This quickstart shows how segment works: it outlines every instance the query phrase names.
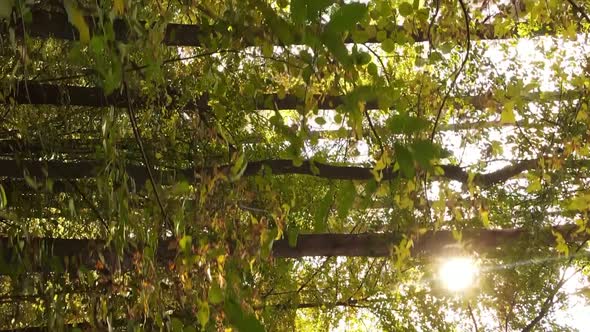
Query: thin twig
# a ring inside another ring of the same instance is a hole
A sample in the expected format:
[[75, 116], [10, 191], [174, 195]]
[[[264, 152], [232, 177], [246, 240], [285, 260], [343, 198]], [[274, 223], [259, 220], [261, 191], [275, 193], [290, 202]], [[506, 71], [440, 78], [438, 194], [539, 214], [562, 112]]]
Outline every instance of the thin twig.
[[[352, 301], [356, 294], [362, 289], [366, 282], [370, 274], [373, 269], [375, 264], [378, 259], [376, 258], [375, 257], [369, 266], [363, 278], [358, 286], [354, 292], [348, 297], [347, 301]], [[381, 271], [384, 265], [387, 261], [388, 260], [382, 260], [380, 266], [377, 270], [377, 271]]]
[[543, 303], [540, 311], [534, 319], [522, 329], [522, 332], [530, 332], [547, 314], [553, 303], [555, 297], [564, 284], [572, 278], [575, 274], [574, 272], [570, 277], [566, 278], [564, 273], [555, 287], [550, 293]]
[[372, 121], [369, 115], [367, 110], [364, 111], [364, 112], [370, 128], [380, 148], [381, 154], [382, 157], [384, 153], [384, 147], [381, 139], [378, 133], [377, 133]]
[[477, 332], [479, 331], [477, 321], [474, 314], [471, 306], [469, 302], [467, 302], [467, 307], [473, 323], [474, 327], [474, 331]]
[[168, 227], [173, 228], [168, 218], [167, 214], [160, 198], [156, 184], [150, 164], [141, 139], [141, 134], [137, 125], [136, 120], [131, 101], [126, 80], [123, 77], [123, 85], [125, 92], [128, 104], [127, 111], [132, 127], [133, 132], [136, 140], [140, 149], [141, 154], [147, 169], [148, 175], [155, 197], [160, 209], [163, 216], [164, 220]]
[[[24, 84], [27, 97], [27, 98], [30, 104], [31, 100], [30, 95], [27, 83], [27, 65], [26, 61], [27, 57], [27, 45], [25, 40], [23, 40], [22, 57], [23, 67], [23, 71], [25, 82]], [[23, 35], [26, 35], [26, 31], [24, 19], [21, 10], [21, 6], [16, 6], [19, 8], [20, 16], [21, 27], [23, 30]]]
[[429, 46], [429, 55], [432, 50], [436, 49], [436, 46], [432, 40], [432, 38], [431, 31], [435, 21], [439, 13], [440, 7], [440, 0], [435, 0], [436, 4], [436, 6], [434, 14], [431, 19], [429, 23], [427, 31], [427, 35]]
[[465, 56], [457, 72], [454, 76], [454, 78], [451, 85], [447, 91], [439, 108], [437, 114], [432, 132], [430, 136], [430, 141], [433, 141], [435, 136], [437, 127], [445, 104], [450, 95], [451, 91], [455, 88], [457, 80], [459, 76], [463, 70], [468, 60], [470, 52], [470, 45], [471, 41], [470, 30], [470, 19], [468, 11], [466, 6], [463, 0], [459, 0], [460, 5], [464, 15], [466, 30], [466, 51]]
[[[546, 299], [541, 307], [541, 310], [533, 320], [522, 329], [522, 332], [530, 332], [547, 314], [553, 303], [555, 297], [559, 291], [570, 279], [576, 275], [580, 271], [576, 271], [569, 276], [570, 277], [565, 278], [565, 271], [561, 276], [559, 281]], [[578, 245], [575, 251], [577, 253], [587, 244], [590, 239], [590, 237], [586, 237], [586, 238], [582, 243]], [[571, 264], [573, 260], [577, 255], [573, 254], [575, 255], [571, 255], [566, 265]], [[573, 228], [570, 232], [574, 230]]]
[[109, 227], [105, 220], [102, 216], [98, 210], [82, 191], [76, 184], [75, 182], [70, 179], [67, 179], [67, 181], [77, 193], [81, 196], [82, 200], [86, 203], [96, 216], [98, 218], [105, 229], [105, 233], [109, 231]]
[[293, 290], [278, 292], [273, 292], [274, 288], [274, 287], [269, 291], [261, 297], [265, 299], [269, 296], [273, 296], [289, 294], [294, 293], [298, 294], [312, 281], [326, 266], [330, 261], [330, 257], [326, 257], [322, 263], [319, 267], [315, 268], [315, 270], [310, 277], [309, 277], [299, 286], [297, 290]]
[[385, 78], [389, 86], [390, 84], [391, 86], [391, 81], [389, 75], [389, 74], [386, 69], [386, 67], [380, 56], [369, 46], [365, 43], [363, 44], [362, 44], [368, 51], [374, 55], [382, 68], [384, 75]]
[[589, 23], [590, 23], [590, 18], [586, 13], [583, 8], [582, 8], [573, 0], [567, 0], [574, 9], [576, 11], [581, 14], [584, 19]]
[[324, 261], [313, 273], [305, 282], [300, 285], [296, 292], [298, 294], [320, 273], [326, 266], [330, 261], [330, 257], [327, 257]]

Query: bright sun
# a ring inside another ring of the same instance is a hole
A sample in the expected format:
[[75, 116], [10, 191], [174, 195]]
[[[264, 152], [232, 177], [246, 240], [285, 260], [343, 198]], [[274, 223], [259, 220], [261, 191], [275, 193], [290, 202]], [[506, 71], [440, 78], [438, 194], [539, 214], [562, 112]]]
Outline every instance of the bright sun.
[[439, 277], [445, 287], [451, 291], [455, 292], [464, 290], [470, 287], [474, 282], [478, 271], [477, 266], [472, 259], [465, 257], [455, 257], [447, 259], [440, 267], [439, 272]]

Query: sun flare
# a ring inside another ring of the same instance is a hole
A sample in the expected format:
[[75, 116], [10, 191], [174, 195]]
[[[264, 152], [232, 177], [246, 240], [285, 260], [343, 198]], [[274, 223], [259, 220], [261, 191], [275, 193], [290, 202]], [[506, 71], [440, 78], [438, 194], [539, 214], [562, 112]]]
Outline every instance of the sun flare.
[[452, 257], [441, 264], [439, 271], [439, 277], [445, 287], [446, 288], [451, 291], [456, 292], [464, 290], [470, 287], [474, 284], [478, 271], [477, 265], [472, 259], [465, 257]]

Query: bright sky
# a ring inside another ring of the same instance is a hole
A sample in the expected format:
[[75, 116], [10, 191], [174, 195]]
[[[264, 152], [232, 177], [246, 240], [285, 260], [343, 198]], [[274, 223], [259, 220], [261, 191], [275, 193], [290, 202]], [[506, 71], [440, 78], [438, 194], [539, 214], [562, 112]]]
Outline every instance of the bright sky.
[[[545, 69], [537, 73], [540, 78], [540, 91], [555, 91], [559, 88], [551, 77], [551, 62], [545, 57], [552, 47], [559, 46], [560, 50], [565, 50], [560, 66], [563, 71], [570, 74], [579, 72], [581, 64], [586, 62], [585, 57], [590, 48], [588, 43], [582, 41], [585, 36], [579, 36], [577, 42], [561, 42], [551, 38], [522, 39], [515, 46], [509, 49], [508, 57], [507, 59], [500, 47], [490, 47], [486, 55], [492, 59], [500, 68], [505, 68], [502, 74], [509, 78], [515, 75], [524, 78], [526, 84], [529, 79], [527, 72], [532, 70], [533, 64], [546, 63]], [[556, 319], [558, 323], [583, 331], [590, 331], [590, 305], [588, 299], [580, 294], [580, 290], [590, 286], [589, 279], [578, 272], [561, 290], [569, 296], [565, 308], [556, 309]], [[461, 160], [461, 165], [472, 165], [483, 159], [483, 145], [477, 142], [472, 144], [466, 144], [465, 149], [461, 147], [464, 133], [453, 131], [442, 132], [444, 145]], [[515, 127], [502, 127], [488, 130], [490, 139], [500, 141], [505, 148], [499, 159], [512, 160], [513, 156], [508, 146], [506, 138], [514, 133]], [[364, 162], [369, 160], [367, 144], [363, 142], [357, 145], [361, 154], [355, 161]], [[508, 63], [515, 58], [523, 62], [520, 72], [516, 72], [508, 70]], [[508, 161], [498, 161], [488, 165], [486, 171], [493, 171], [508, 165]], [[333, 331], [348, 331], [346, 323], [342, 320], [340, 325]], [[481, 317], [477, 319], [492, 324], [494, 322]], [[569, 268], [565, 273], [568, 277], [573, 271]], [[519, 119], [518, 110], [515, 110], [518, 121]], [[492, 117], [490, 120], [499, 120]], [[490, 328], [494, 329], [493, 324]]]
[[[552, 62], [545, 56], [556, 47], [564, 51], [563, 56], [559, 61], [559, 65], [565, 73], [576, 73], [580, 71], [580, 65], [586, 62], [585, 56], [590, 53], [590, 44], [584, 40], [588, 37], [579, 35], [577, 41], [569, 41], [565, 42], [550, 38], [521, 39], [513, 46], [509, 47], [507, 56], [498, 42], [490, 42], [490, 47], [486, 54], [502, 71], [500, 75], [505, 75], [507, 80], [513, 76], [522, 77], [526, 84], [530, 78], [529, 72], [533, 72], [533, 68], [539, 69], [539, 63], [545, 63], [545, 68], [537, 71], [534, 76], [540, 78], [540, 91], [555, 91], [559, 88], [551, 76], [551, 68]], [[581, 331], [590, 331], [588, 320], [590, 316], [590, 306], [587, 299], [579, 294], [579, 290], [590, 285], [588, 278], [578, 274], [567, 283], [563, 290], [569, 297], [567, 308], [558, 311], [556, 318], [562, 324], [568, 325]], [[475, 164], [482, 159], [484, 146], [479, 142], [462, 146], [464, 132], [448, 131], [442, 133], [445, 145], [461, 162], [462, 166]], [[515, 127], [487, 128], [490, 139], [500, 141], [504, 147], [503, 155], [498, 158], [509, 160], [514, 159], [510, 149], [506, 148], [507, 144], [506, 138], [514, 133]], [[332, 331], [364, 330], [363, 326], [369, 326], [372, 331], [374, 324], [372, 316], [368, 313], [361, 310], [358, 315], [363, 317], [355, 327], [350, 326], [343, 320]], [[321, 126], [314, 123], [312, 118], [308, 122], [312, 130], [331, 130], [338, 129], [338, 125], [333, 122], [334, 111], [325, 110], [320, 113], [328, 123]], [[368, 148], [366, 142], [361, 140], [355, 143], [361, 155], [354, 158], [354, 162], [365, 163], [371, 161], [368, 155]], [[489, 163], [486, 171], [493, 171], [505, 166], [510, 162], [504, 161]], [[330, 146], [335, 147], [339, 144], [326, 140], [320, 140], [319, 146], [320, 150]], [[523, 64], [516, 70], [508, 68], [509, 63], [517, 58]], [[312, 147], [308, 146], [306, 153], [311, 157], [314, 152]], [[179, 48], [179, 52], [182, 57], [187, 55], [184, 50]], [[478, 319], [486, 323], [485, 316]], [[491, 117], [490, 120], [499, 120], [499, 114], [497, 118]], [[520, 119], [516, 108], [516, 120]], [[436, 196], [436, 192], [432, 192], [432, 196]], [[572, 272], [567, 270], [568, 275]]]
[[[578, 42], [560, 42], [552, 38], [520, 39], [515, 47], [511, 48], [507, 60], [502, 50], [498, 47], [488, 50], [487, 55], [501, 68], [503, 61], [505, 70], [503, 74], [508, 78], [517, 75], [524, 78], [526, 84], [528, 78], [526, 73], [532, 69], [534, 63], [546, 63], [546, 69], [540, 72], [541, 82], [540, 91], [555, 91], [559, 88], [551, 77], [550, 62], [545, 55], [552, 47], [556, 46], [565, 51], [560, 66], [567, 73], [577, 73], [580, 69], [580, 65], [586, 62], [585, 57], [589, 49], [589, 44], [582, 41], [585, 36], [578, 36]], [[582, 274], [578, 273], [567, 282], [562, 291], [569, 295], [566, 310], [557, 310], [556, 319], [558, 323], [583, 331], [590, 331], [589, 321], [590, 317], [590, 304], [587, 298], [579, 294], [579, 291], [585, 287], [590, 287], [589, 279]], [[478, 144], [467, 144], [463, 152], [461, 147], [462, 139], [460, 133], [448, 131], [443, 133], [443, 142], [447, 143], [447, 148], [455, 153], [455, 156], [460, 157], [462, 165], [472, 165], [482, 159], [482, 146]], [[489, 130], [490, 139], [502, 142], [502, 146], [507, 146], [506, 138], [514, 133], [515, 127], [503, 127]], [[507, 66], [509, 60], [518, 59], [525, 63], [520, 73], [510, 71]], [[508, 165], [507, 161], [500, 161], [488, 164], [486, 171], [491, 172]], [[513, 156], [510, 148], [503, 148], [503, 155], [499, 159], [512, 160]], [[574, 272], [571, 268], [565, 271], [568, 277]], [[516, 120], [520, 120], [517, 111]]]

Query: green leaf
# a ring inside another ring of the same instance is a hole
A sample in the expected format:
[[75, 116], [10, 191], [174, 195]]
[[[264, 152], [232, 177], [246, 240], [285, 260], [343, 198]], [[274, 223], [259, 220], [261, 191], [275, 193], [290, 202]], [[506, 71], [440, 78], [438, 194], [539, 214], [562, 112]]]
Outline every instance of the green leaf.
[[431, 160], [436, 159], [439, 154], [439, 150], [438, 146], [428, 140], [420, 140], [411, 144], [411, 149], [413, 153], [413, 157], [423, 168], [430, 169], [432, 165], [431, 164]]
[[173, 332], [182, 332], [183, 330], [184, 325], [182, 321], [179, 319], [175, 317], [174, 317], [171, 319], [170, 326], [171, 324], [170, 329]]
[[371, 63], [372, 59], [371, 55], [366, 52], [362, 52], [358, 54], [356, 61], [357, 64], [363, 66], [368, 64]]
[[290, 10], [291, 18], [295, 24], [304, 24], [307, 18], [307, 0], [292, 0], [290, 4]]
[[191, 247], [192, 241], [192, 237], [188, 235], [184, 235], [179, 241], [179, 245], [182, 251], [184, 252], [188, 252], [188, 251]]
[[342, 6], [332, 15], [330, 20], [325, 29], [331, 31], [336, 34], [340, 34], [344, 32], [352, 29], [366, 14], [368, 9], [366, 5], [359, 3], [350, 3]]
[[186, 181], [181, 181], [176, 183], [175, 183], [170, 190], [171, 194], [176, 195], [184, 195], [190, 193], [191, 189], [191, 188], [190, 184]]
[[299, 228], [295, 225], [290, 225], [292, 226], [289, 226], [287, 233], [288, 242], [289, 246], [293, 248], [296, 247], [297, 243], [297, 240], [299, 232]]
[[279, 38], [280, 42], [286, 45], [292, 44], [293, 40], [293, 32], [294, 28], [286, 21], [282, 18], [273, 10], [271, 6], [264, 1], [256, 1], [255, 4], [257, 9], [262, 13], [271, 29], [272, 32]]
[[0, 18], [10, 18], [11, 13], [14, 6], [14, 0], [0, 0]]
[[346, 66], [350, 65], [352, 62], [348, 50], [345, 45], [340, 35], [330, 30], [326, 30], [322, 36], [322, 40], [327, 49], [328, 49], [340, 63]]
[[410, 3], [406, 2], [402, 2], [399, 6], [399, 12], [401, 16], [408, 16], [412, 14], [414, 10], [413, 6]]
[[383, 40], [381, 44], [381, 48], [384, 49], [382, 50], [388, 53], [393, 53], [391, 52], [395, 51], [396, 44], [395, 43], [392, 39], [388, 38], [384, 40]]
[[308, 85], [309, 83], [311, 78], [314, 73], [314, 70], [312, 66], [307, 66], [303, 69], [302, 73], [302, 76], [304, 80]]
[[374, 63], [370, 63], [367, 68], [367, 71], [370, 75], [374, 76], [378, 76], [378, 68], [376, 64]]
[[326, 124], [326, 120], [322, 117], [317, 117], [316, 116], [315, 121], [318, 125], [324, 125]]
[[373, 193], [374, 195], [377, 191], [378, 187], [377, 182], [375, 179], [370, 179], [365, 185], [364, 192], [364, 196], [361, 208], [369, 207], [372, 202], [373, 198]]
[[197, 313], [197, 317], [200, 324], [203, 329], [207, 324], [209, 320], [210, 314], [210, 310], [209, 306], [207, 302], [200, 302], [199, 304], [199, 308]]
[[365, 30], [353, 30], [352, 33], [352, 38], [355, 43], [361, 44], [367, 42], [369, 39], [370, 38], [368, 34]]
[[387, 127], [391, 130], [393, 134], [412, 134], [417, 133], [429, 127], [430, 122], [422, 118], [406, 115], [408, 114], [398, 114], [400, 115], [395, 115], [389, 118], [386, 122]]
[[339, 198], [337, 211], [340, 218], [344, 218], [347, 216], [350, 209], [354, 201], [356, 194], [356, 189], [354, 183], [351, 181], [345, 181], [345, 182], [338, 192], [339, 194], [338, 196]]
[[334, 194], [332, 189], [328, 190], [328, 191], [320, 202], [320, 204], [316, 211], [314, 218], [314, 231], [319, 233], [320, 232], [325, 232], [327, 228], [327, 218], [333, 203], [334, 198]]
[[325, 10], [328, 7], [334, 3], [334, 0], [306, 0], [307, 6], [307, 18], [308, 20], [313, 22], [319, 19], [319, 14]]
[[25, 173], [24, 176], [25, 181], [29, 187], [30, 187], [35, 190], [39, 189], [40, 185], [36, 182], [34, 178]]
[[444, 59], [441, 53], [437, 51], [432, 51], [429, 57], [429, 60], [431, 64], [437, 62], [444, 60]]
[[412, 154], [406, 147], [399, 144], [395, 144], [395, 156], [396, 160], [405, 176], [410, 178], [414, 176], [415, 172]]
[[223, 300], [223, 291], [217, 282], [212, 282], [210, 287], [209, 290], [208, 297], [208, 301], [213, 304], [218, 304], [222, 302]]
[[224, 309], [229, 322], [235, 327], [237, 331], [242, 332], [264, 332], [265, 330], [263, 326], [253, 314], [244, 312], [239, 303], [233, 298], [226, 299]]
[[8, 203], [6, 194], [4, 189], [1, 183], [0, 186], [0, 209], [3, 209], [7, 207]]
[[71, 216], [74, 217], [76, 216], [76, 211], [74, 202], [73, 198], [70, 198], [68, 202], [68, 205]]
[[233, 181], [237, 180], [242, 176], [245, 171], [247, 167], [248, 163], [245, 159], [245, 153], [241, 152], [239, 152], [235, 161], [230, 170], [230, 179]]

